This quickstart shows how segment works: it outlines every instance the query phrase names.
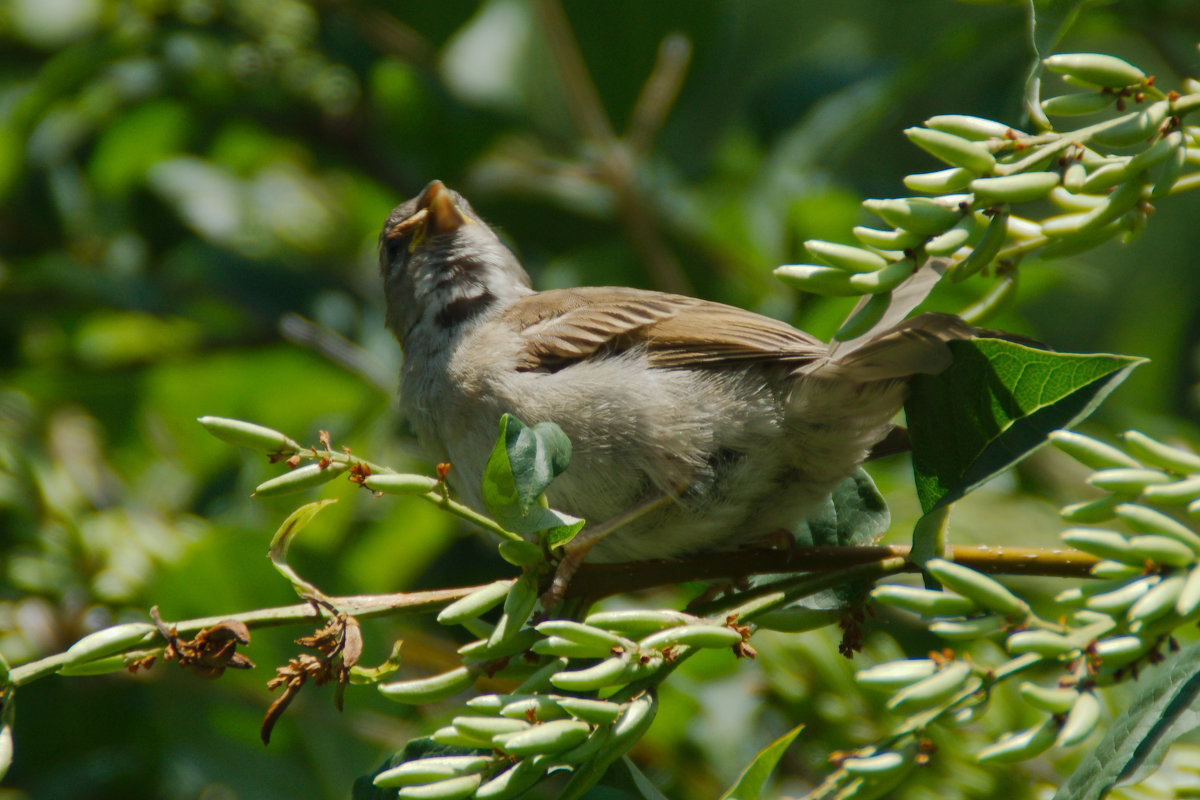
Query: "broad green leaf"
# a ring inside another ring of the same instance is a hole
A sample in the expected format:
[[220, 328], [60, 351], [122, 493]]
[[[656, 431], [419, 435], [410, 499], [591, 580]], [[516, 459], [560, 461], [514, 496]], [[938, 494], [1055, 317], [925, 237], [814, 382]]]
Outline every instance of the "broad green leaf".
[[915, 377], [905, 409], [913, 451], [913, 463], [918, 495], [924, 512], [950, 504], [1044, 445], [1050, 431], [1071, 427], [1091, 414], [1101, 401], [1146, 359], [1108, 354], [1065, 354], [1032, 348], [1004, 340], [983, 338], [949, 343], [954, 353], [954, 363], [940, 375]]
[[300, 577], [286, 562], [287, 553], [294, 536], [311, 521], [326, 506], [337, 501], [335, 497], [302, 505], [290, 514], [274, 535], [270, 544], [268, 556], [278, 572], [290, 581], [297, 592], [303, 596], [321, 596], [321, 592], [312, 584]]
[[803, 724], [793, 729], [761, 750], [743, 771], [734, 785], [722, 796], [721, 800], [758, 800], [769, 776], [784, 753], [803, 729]]
[[873, 544], [885, 533], [890, 523], [890, 513], [883, 498], [868, 474], [861, 469], [836, 487], [829, 498], [808, 518], [796, 533], [797, 544], [804, 546], [816, 545], [825, 546], [847, 546]]
[[499, 424], [499, 437], [486, 465], [482, 481], [482, 495], [489, 514], [508, 529], [521, 534], [547, 530], [550, 546], [556, 546], [570, 540], [583, 526], [585, 521], [542, 505], [542, 495], [553, 480], [567, 468], [571, 453], [571, 442], [556, 424], [547, 422], [528, 427], [511, 414], [503, 414]]
[[1169, 745], [1180, 737], [1200, 727], [1200, 644], [1193, 644], [1172, 658], [1166, 666], [1141, 680], [1145, 682], [1139, 693], [1112, 724], [1104, 738], [1094, 750], [1085, 756], [1075, 771], [1054, 796], [1054, 800], [1098, 800], [1118, 783], [1137, 783], [1160, 765]]

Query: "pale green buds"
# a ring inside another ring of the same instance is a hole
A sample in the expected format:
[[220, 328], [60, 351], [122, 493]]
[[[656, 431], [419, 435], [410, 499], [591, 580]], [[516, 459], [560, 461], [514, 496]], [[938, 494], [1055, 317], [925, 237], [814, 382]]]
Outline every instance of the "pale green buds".
[[1122, 437], [1129, 450], [1145, 464], [1163, 468], [1179, 474], [1193, 474], [1200, 473], [1200, 455], [1195, 453], [1165, 444], [1135, 430], [1123, 432]]
[[436, 479], [421, 475], [390, 473], [375, 473], [364, 478], [363, 485], [372, 491], [381, 492], [386, 494], [409, 495], [422, 495], [434, 490], [440, 484]]
[[509, 755], [523, 757], [561, 752], [582, 744], [592, 729], [588, 724], [577, 720], [555, 720], [537, 724], [516, 732], [496, 734], [492, 739], [492, 744]]
[[852, 246], [818, 240], [807, 240], [805, 244], [806, 249], [815, 257], [831, 266], [851, 272], [870, 272], [886, 267], [889, 261], [876, 253]]
[[499, 580], [484, 586], [445, 607], [437, 616], [437, 621], [444, 625], [456, 625], [477, 618], [501, 603], [515, 583], [513, 579]]
[[1026, 172], [1001, 177], [979, 178], [970, 181], [969, 188], [978, 198], [990, 203], [1006, 203], [1029, 202], [1043, 198], [1060, 183], [1060, 174], [1053, 172]]
[[395, 796], [400, 800], [463, 800], [471, 796], [479, 785], [482, 779], [481, 775], [475, 774], [457, 777], [418, 786], [407, 786], [400, 788]]
[[855, 676], [856, 681], [865, 686], [882, 690], [892, 690], [901, 688], [933, 675], [937, 670], [937, 662], [927, 659], [908, 659], [882, 663], [857, 672]]
[[427, 678], [392, 682], [378, 685], [379, 690], [384, 696], [403, 703], [416, 705], [437, 702], [447, 699], [467, 689], [474, 684], [475, 674], [465, 666]]
[[963, 212], [958, 209], [949, 207], [944, 198], [936, 199], [917, 197], [916, 198], [870, 199], [863, 201], [863, 207], [879, 216], [894, 227], [901, 228], [922, 236], [931, 236], [943, 232], [959, 221]]
[[1070, 76], [1099, 87], [1116, 88], [1140, 84], [1146, 80], [1146, 75], [1138, 68], [1119, 58], [1110, 55], [1090, 53], [1055, 54], [1042, 61], [1048, 70]]
[[332, 480], [347, 469], [349, 465], [344, 462], [333, 462], [329, 463], [310, 463], [268, 480], [258, 485], [252, 495], [258, 497], [276, 496], [304, 490], [319, 486]]
[[284, 434], [271, 428], [240, 420], [214, 416], [202, 416], [197, 421], [210, 433], [225, 442], [239, 446], [274, 454], [288, 454], [297, 452], [301, 449], [299, 444]]
[[882, 584], [874, 588], [870, 594], [871, 598], [881, 604], [896, 607], [925, 616], [956, 616], [969, 614], [978, 610], [978, 605], [971, 599], [947, 591], [937, 591], [897, 584]]
[[1113, 103], [1116, 99], [1116, 95], [1096, 92], [1081, 92], [1052, 97], [1042, 101], [1041, 106], [1045, 113], [1052, 116], [1070, 116], [1091, 114], [1103, 110]]
[[1075, 703], [1079, 696], [1079, 692], [1072, 688], [1057, 687], [1053, 688], [1044, 687], [1025, 680], [1018, 688], [1021, 695], [1030, 705], [1053, 714], [1063, 714], [1069, 711]]
[[1085, 740], [1096, 727], [1099, 721], [1101, 708], [1098, 700], [1092, 692], [1082, 692], [1077, 698], [1058, 733], [1055, 744], [1060, 747], [1070, 747], [1078, 744]]
[[964, 189], [975, 176], [974, 172], [963, 167], [951, 167], [938, 171], [908, 175], [903, 180], [904, 185], [911, 190], [928, 194], [940, 194], [950, 192], [956, 192]]
[[964, 138], [954, 134], [928, 128], [914, 127], [903, 130], [904, 134], [915, 144], [951, 166], [965, 168], [976, 174], [990, 173], [995, 166], [995, 158], [985, 145]]
[[1053, 445], [1084, 465], [1094, 470], [1113, 468], [1139, 468], [1143, 465], [1120, 449], [1081, 434], [1064, 430], [1059, 430], [1051, 433], [1049, 437]]
[[943, 559], [933, 559], [925, 563], [926, 570], [936, 579], [957, 593], [973, 600], [983, 607], [1012, 618], [1022, 619], [1029, 614], [1029, 605], [995, 580], [972, 569]]
[[894, 710], [911, 711], [930, 707], [948, 698], [962, 687], [971, 675], [970, 665], [962, 661], [954, 661], [946, 664], [932, 675], [902, 689], [889, 699], [887, 707]]
[[633, 636], [638, 636], [671, 627], [699, 623], [700, 618], [684, 612], [665, 609], [626, 609], [628, 610], [603, 611], [590, 614], [585, 620], [585, 624]]
[[469, 773], [479, 772], [492, 761], [491, 756], [439, 756], [408, 761], [381, 772], [373, 778], [374, 785], [384, 788], [425, 784]]
[[1040, 724], [1019, 732], [1009, 734], [1003, 737], [996, 743], [982, 749], [977, 755], [977, 760], [984, 763], [991, 762], [1014, 762], [1035, 757], [1053, 745], [1058, 730], [1053, 717], [1046, 719]]
[[991, 138], [1005, 139], [1026, 136], [1023, 132], [1018, 131], [1003, 123], [996, 121], [968, 115], [937, 115], [926, 120], [925, 125], [929, 128], [940, 131], [953, 134], [972, 141], [985, 140]]
[[777, 267], [773, 272], [783, 283], [803, 291], [829, 296], [853, 296], [860, 293], [850, 285], [850, 273], [840, 268], [825, 266], [796, 264]]

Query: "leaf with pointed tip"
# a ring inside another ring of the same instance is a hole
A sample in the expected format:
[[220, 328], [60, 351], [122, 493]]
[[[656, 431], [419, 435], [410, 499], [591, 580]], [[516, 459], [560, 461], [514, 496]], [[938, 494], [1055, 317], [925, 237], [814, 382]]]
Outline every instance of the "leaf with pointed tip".
[[1054, 796], [1054, 800], [1098, 800], [1118, 783], [1137, 783], [1146, 777], [1160, 765], [1169, 745], [1181, 736], [1200, 728], [1200, 644], [1193, 644], [1176, 655], [1155, 673], [1142, 679], [1145, 683], [1138, 694], [1113, 723], [1098, 746], [1084, 757], [1072, 775]]
[[529, 427], [513, 415], [505, 413], [500, 419], [499, 436], [487, 463], [482, 480], [482, 495], [489, 514], [504, 527], [519, 534], [546, 531], [550, 546], [557, 546], [570, 540], [585, 524], [583, 520], [541, 505], [542, 495], [553, 480], [567, 468], [571, 454], [571, 442], [558, 425], [546, 421]]
[[952, 503], [996, 475], [1019, 462], [1047, 442], [1050, 431], [1071, 427], [1089, 416], [1105, 397], [1146, 359], [1108, 354], [1067, 354], [1038, 349], [1000, 339], [982, 338], [949, 343], [955, 360], [941, 375], [914, 377], [905, 410], [913, 452], [913, 465], [918, 494], [924, 513]]
[[737, 781], [721, 798], [721, 800], [759, 800], [763, 788], [769, 776], [785, 752], [803, 729], [802, 725], [796, 727], [761, 750], [742, 772]]

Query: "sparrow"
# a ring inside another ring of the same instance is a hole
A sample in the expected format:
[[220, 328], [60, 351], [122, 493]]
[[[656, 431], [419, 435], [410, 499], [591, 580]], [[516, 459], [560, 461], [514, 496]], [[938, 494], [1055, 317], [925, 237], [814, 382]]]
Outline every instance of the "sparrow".
[[953, 315], [925, 313], [873, 331], [853, 341], [831, 345], [788, 324], [732, 306], [685, 296], [623, 287], [585, 287], [536, 292], [518, 260], [464, 198], [435, 180], [389, 214], [378, 242], [388, 325], [401, 344], [400, 405], [427, 456], [451, 463], [450, 486], [468, 504], [482, 511], [481, 476], [495, 441], [499, 417], [507, 411], [526, 423], [555, 422], [572, 440], [571, 463], [546, 491], [550, 506], [589, 521], [567, 546], [554, 584], [560, 588], [578, 563], [672, 559], [695, 553], [735, 549], [803, 522], [890, 431], [912, 375], [942, 371], [951, 362], [950, 340], [972, 336], [970, 327]]

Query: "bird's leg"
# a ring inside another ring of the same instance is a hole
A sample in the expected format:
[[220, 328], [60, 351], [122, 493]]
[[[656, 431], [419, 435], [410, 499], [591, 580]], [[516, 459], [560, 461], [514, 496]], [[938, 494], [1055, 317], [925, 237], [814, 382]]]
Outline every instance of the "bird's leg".
[[674, 501], [683, 486], [679, 486], [673, 491], [653, 494], [625, 510], [594, 526], [587, 527], [562, 547], [563, 552], [550, 587], [541, 598], [543, 609], [550, 609], [562, 600], [571, 579], [582, 563], [591, 549], [602, 539], [621, 527], [666, 504]]

